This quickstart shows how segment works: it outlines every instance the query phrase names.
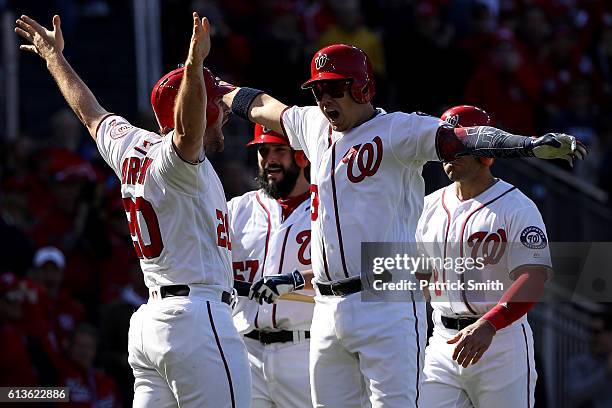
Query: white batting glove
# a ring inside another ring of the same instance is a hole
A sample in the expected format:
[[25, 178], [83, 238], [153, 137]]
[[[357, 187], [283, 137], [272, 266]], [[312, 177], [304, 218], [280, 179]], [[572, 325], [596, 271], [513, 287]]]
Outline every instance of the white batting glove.
[[572, 167], [575, 160], [584, 160], [588, 154], [586, 147], [578, 140], [573, 136], [561, 133], [548, 133], [531, 141], [531, 148], [534, 156], [541, 159], [565, 159]]
[[294, 272], [285, 274], [264, 276], [254, 283], [251, 287], [248, 297], [262, 305], [264, 301], [270, 304], [275, 302], [281, 295], [303, 288], [305, 283], [303, 276], [296, 269]]

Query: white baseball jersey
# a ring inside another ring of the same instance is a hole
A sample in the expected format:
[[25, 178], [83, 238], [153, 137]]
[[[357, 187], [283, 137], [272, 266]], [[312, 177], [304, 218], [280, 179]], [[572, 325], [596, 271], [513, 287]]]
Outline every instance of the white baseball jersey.
[[[451, 267], [433, 271], [433, 282], [464, 282], [463, 290], [450, 286], [442, 286], [431, 292], [433, 309], [444, 316], [465, 315], [483, 315], [498, 303], [499, 299], [516, 278], [515, 273], [523, 265], [542, 265], [551, 268], [551, 263], [545, 226], [536, 205], [513, 185], [499, 179], [495, 184], [476, 197], [461, 202], [456, 195], [454, 183], [425, 197], [425, 206], [417, 227], [417, 237], [427, 256], [443, 259], [454, 258], [480, 258], [478, 267], [456, 273], [456, 263]], [[501, 282], [496, 286], [490, 286], [491, 290], [469, 290], [471, 282]]]
[[437, 129], [443, 122], [431, 116], [398, 112], [388, 114], [380, 108], [372, 119], [346, 132], [334, 132], [319, 107], [288, 107], [281, 116], [281, 123], [294, 149], [303, 150], [312, 164], [311, 176], [312, 234], [313, 269], [316, 281], [332, 281], [360, 275], [362, 242], [413, 242], [417, 223], [423, 205], [424, 181], [421, 175], [423, 164], [428, 161], [438, 160], [435, 143]]
[[[289, 273], [295, 270], [302, 271], [311, 269], [310, 237], [310, 202], [306, 200], [295, 208], [286, 220], [282, 220], [282, 209], [279, 203], [261, 190], [246, 193], [242, 196], [233, 198], [228, 204], [233, 249], [232, 254], [235, 279], [253, 282], [262, 276]], [[269, 331], [284, 330], [309, 330], [312, 318], [313, 305], [302, 302], [279, 300], [273, 304], [260, 305], [241, 296], [233, 311], [234, 322], [239, 332], [245, 333], [253, 329]], [[314, 291], [302, 290], [295, 292], [312, 295]]]
[[217, 285], [227, 290], [232, 287], [231, 258], [231, 244], [228, 225], [227, 209], [223, 188], [215, 171], [204, 155], [198, 163], [189, 163], [180, 157], [172, 141], [172, 133], [162, 136], [133, 126], [121, 116], [109, 115], [100, 124], [97, 130], [97, 146], [104, 159], [121, 180], [121, 191], [132, 240], [144, 274], [145, 284], [149, 287], [178, 284], [199, 284]]

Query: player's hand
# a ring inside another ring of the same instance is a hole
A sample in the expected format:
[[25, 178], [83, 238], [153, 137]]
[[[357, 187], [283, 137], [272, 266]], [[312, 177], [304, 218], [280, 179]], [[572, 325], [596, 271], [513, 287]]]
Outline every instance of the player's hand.
[[305, 282], [304, 277], [297, 270], [291, 273], [276, 275], [270, 275], [262, 277], [251, 286], [249, 298], [261, 304], [265, 301], [265, 302], [270, 304], [275, 302], [278, 297], [284, 294], [304, 288]]
[[543, 159], [565, 159], [572, 167], [576, 159], [582, 160], [586, 158], [588, 152], [585, 146], [573, 136], [561, 133], [548, 133], [531, 141], [531, 148], [534, 156]]
[[23, 14], [16, 22], [15, 32], [20, 36], [30, 42], [32, 45], [20, 45], [20, 49], [38, 54], [41, 57], [46, 60], [47, 58], [55, 53], [62, 53], [64, 46], [64, 41], [61, 29], [61, 21], [59, 15], [54, 15], [52, 20], [53, 30], [48, 30], [33, 19]]
[[211, 47], [210, 36], [210, 27], [208, 19], [204, 17], [200, 19], [197, 12], [193, 12], [193, 31], [187, 60], [187, 64], [192, 64], [198, 66], [202, 66], [204, 59], [208, 56]]
[[458, 332], [454, 337], [447, 341], [448, 344], [456, 344], [452, 358], [465, 368], [472, 364], [476, 364], [489, 347], [496, 332], [496, 330], [491, 323], [483, 319], [479, 319], [478, 321]]

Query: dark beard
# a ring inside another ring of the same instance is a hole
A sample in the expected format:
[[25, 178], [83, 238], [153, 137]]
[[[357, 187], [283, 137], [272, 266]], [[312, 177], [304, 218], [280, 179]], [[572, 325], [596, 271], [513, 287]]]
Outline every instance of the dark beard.
[[288, 196], [294, 188], [300, 172], [300, 168], [293, 162], [289, 169], [282, 169], [283, 178], [278, 182], [268, 181], [268, 172], [267, 168], [262, 171], [260, 171], [256, 179], [258, 187], [264, 190], [271, 198], [275, 199], [284, 198]]

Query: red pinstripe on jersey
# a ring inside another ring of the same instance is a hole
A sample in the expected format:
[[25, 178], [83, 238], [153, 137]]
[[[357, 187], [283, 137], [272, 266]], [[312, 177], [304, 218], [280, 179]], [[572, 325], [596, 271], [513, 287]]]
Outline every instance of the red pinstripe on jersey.
[[[264, 256], [261, 270], [262, 274], [265, 269], [265, 263], [267, 258], [269, 241], [271, 229], [270, 211], [264, 204], [260, 197], [258, 191], [255, 195], [258, 202], [266, 214], [267, 226], [266, 239], [264, 252]], [[259, 328], [258, 323], [258, 311], [255, 317], [254, 324], [256, 328]]]
[[[282, 274], [284, 260], [287, 240], [291, 229], [293, 225], [290, 225], [287, 229], [285, 234], [281, 251], [281, 255], [279, 263], [278, 274]], [[276, 315], [277, 303], [273, 303], [272, 314], [272, 323], [274, 328], [278, 327], [277, 326], [276, 319]]]
[[[445, 211], [447, 215], [447, 223], [445, 235], [444, 244], [443, 259], [446, 259], [446, 253], [448, 236], [451, 222], [451, 217], [450, 212], [447, 207], [445, 203], [445, 195], [446, 189], [444, 189], [442, 193], [442, 197], [441, 200], [442, 206]], [[442, 275], [442, 282], [446, 282], [444, 264], [443, 262]]]
[[[468, 214], [465, 218], [462, 224], [461, 228], [461, 232], [459, 237], [460, 251], [460, 256], [463, 257], [464, 253], [463, 247], [464, 237], [466, 227], [469, 220], [474, 214], [487, 206], [492, 203], [496, 201], [515, 189], [517, 187], [512, 187], [501, 194], [485, 203], [482, 204]], [[477, 315], [477, 314], [467, 300], [467, 296], [464, 289], [462, 289], [461, 292], [462, 299], [466, 307], [472, 314]], [[450, 217], [450, 213], [447, 208], [445, 204], [445, 196], [446, 188], [442, 194], [442, 203], [443, 207], [447, 213], [448, 221], [449, 225], [451, 220]], [[448, 231], [449, 227], [447, 225], [447, 232], [445, 237], [445, 241], [444, 248], [445, 249], [444, 258], [446, 258], [446, 248], [448, 236]], [[465, 274], [460, 274], [460, 278], [463, 285], [465, 282]]]
[[330, 169], [331, 167], [331, 179], [334, 210], [336, 221], [336, 226], [339, 244], [339, 248], [340, 252], [343, 271], [345, 278], [349, 277], [348, 271], [346, 265], [343, 243], [342, 234], [342, 230], [340, 225], [340, 221], [338, 207], [338, 203], [336, 189], [335, 177], [336, 147], [336, 143], [332, 143], [332, 155]]

